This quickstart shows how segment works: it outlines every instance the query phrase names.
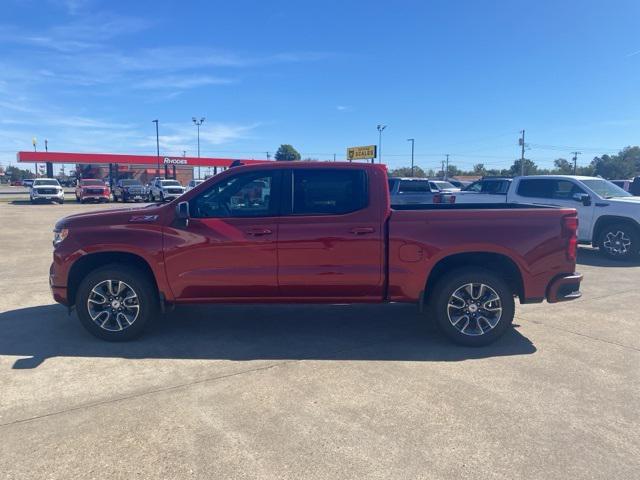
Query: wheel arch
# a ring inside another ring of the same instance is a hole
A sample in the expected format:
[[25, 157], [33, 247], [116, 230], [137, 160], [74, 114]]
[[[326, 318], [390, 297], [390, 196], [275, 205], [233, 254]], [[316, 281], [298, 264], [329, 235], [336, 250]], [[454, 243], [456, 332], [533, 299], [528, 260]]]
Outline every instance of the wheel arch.
[[98, 252], [84, 255], [74, 262], [69, 272], [67, 285], [68, 291], [68, 300], [70, 305], [75, 304], [76, 296], [79, 285], [88, 274], [96, 269], [107, 265], [120, 264], [130, 267], [136, 268], [146, 275], [152, 283], [153, 287], [159, 292], [157, 280], [149, 263], [142, 257], [133, 253], [116, 251]]
[[592, 246], [598, 246], [599, 242], [599, 239], [603, 229], [612, 224], [624, 224], [628, 225], [633, 228], [636, 233], [640, 235], [640, 224], [634, 220], [628, 217], [613, 215], [603, 215], [598, 218], [595, 223], [593, 232], [592, 241]]
[[438, 281], [452, 270], [460, 268], [477, 267], [484, 268], [497, 273], [503, 276], [508, 284], [513, 287], [513, 293], [518, 296], [522, 303], [525, 298], [524, 283], [521, 270], [513, 260], [506, 255], [498, 253], [488, 252], [466, 252], [449, 255], [439, 260], [430, 271], [425, 283], [424, 296], [423, 302], [427, 303]]

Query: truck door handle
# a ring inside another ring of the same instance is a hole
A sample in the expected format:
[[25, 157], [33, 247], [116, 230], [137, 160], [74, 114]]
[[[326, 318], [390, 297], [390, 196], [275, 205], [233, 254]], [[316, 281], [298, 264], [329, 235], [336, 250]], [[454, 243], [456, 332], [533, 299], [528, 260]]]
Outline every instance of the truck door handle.
[[357, 227], [350, 230], [350, 233], [357, 235], [362, 235], [372, 233], [376, 232], [374, 231], [376, 230], [372, 227]]
[[271, 230], [267, 228], [253, 228], [255, 229], [250, 229], [246, 231], [246, 234], [250, 236], [263, 236], [272, 234]]

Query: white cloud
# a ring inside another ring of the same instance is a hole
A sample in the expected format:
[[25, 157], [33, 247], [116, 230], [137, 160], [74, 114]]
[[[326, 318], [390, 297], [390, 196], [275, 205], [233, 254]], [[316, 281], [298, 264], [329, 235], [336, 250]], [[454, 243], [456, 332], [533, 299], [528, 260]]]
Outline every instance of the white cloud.
[[167, 89], [189, 89], [209, 85], [224, 85], [236, 82], [232, 79], [207, 75], [192, 75], [186, 74], [184, 75], [172, 75], [155, 77], [144, 80], [136, 84], [136, 88]]
[[338, 111], [349, 112], [347, 111], [351, 111], [354, 109], [350, 106], [346, 105], [337, 105], [336, 108]]

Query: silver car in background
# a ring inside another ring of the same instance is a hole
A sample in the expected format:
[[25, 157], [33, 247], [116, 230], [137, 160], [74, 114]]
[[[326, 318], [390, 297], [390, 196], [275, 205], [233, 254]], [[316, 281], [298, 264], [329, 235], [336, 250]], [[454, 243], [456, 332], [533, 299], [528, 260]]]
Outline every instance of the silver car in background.
[[389, 177], [389, 188], [391, 201], [391, 205], [411, 205], [441, 203], [454, 203], [455, 197], [439, 190], [433, 187], [428, 179], [424, 178], [400, 177]]

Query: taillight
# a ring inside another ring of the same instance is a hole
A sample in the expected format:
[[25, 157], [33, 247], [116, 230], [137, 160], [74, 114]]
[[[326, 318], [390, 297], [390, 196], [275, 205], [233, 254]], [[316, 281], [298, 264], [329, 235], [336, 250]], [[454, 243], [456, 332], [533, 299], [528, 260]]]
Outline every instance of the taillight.
[[577, 216], [573, 215], [574, 216], [567, 216], [563, 217], [563, 236], [568, 239], [567, 250], [566, 254], [568, 261], [575, 262], [577, 258], [577, 247], [578, 243], [577, 234], [578, 224], [578, 220]]

